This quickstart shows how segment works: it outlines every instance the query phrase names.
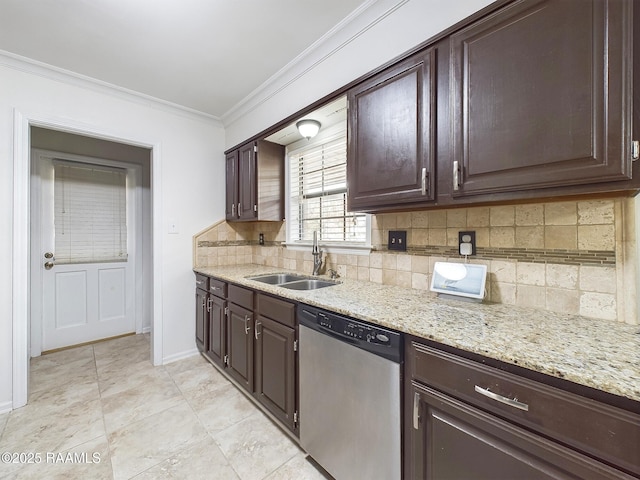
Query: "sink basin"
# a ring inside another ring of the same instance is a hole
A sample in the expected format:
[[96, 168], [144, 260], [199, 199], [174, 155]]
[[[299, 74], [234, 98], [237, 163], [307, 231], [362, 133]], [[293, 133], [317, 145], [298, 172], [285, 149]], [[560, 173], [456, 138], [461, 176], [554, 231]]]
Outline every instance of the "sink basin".
[[262, 275], [251, 277], [247, 277], [247, 279], [280, 287], [295, 290], [311, 290], [336, 285], [340, 282], [310, 278], [305, 276], [286, 273], [281, 273], [277, 274]]
[[290, 282], [298, 281], [306, 279], [305, 277], [292, 274], [282, 273], [284, 274], [277, 274], [265, 275], [253, 277], [248, 277], [248, 279], [256, 281], [273, 285], [278, 285]]
[[294, 281], [280, 285], [281, 287], [294, 290], [312, 290], [336, 285], [339, 283], [325, 280], [311, 279], [303, 279], [305, 280]]

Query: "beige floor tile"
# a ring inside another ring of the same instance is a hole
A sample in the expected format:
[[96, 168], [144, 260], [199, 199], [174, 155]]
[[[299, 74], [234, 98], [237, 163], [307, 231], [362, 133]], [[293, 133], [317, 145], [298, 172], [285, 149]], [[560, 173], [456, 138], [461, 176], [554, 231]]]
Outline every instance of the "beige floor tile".
[[199, 353], [193, 355], [183, 359], [169, 363], [164, 366], [169, 373], [173, 376], [177, 374], [191, 370], [198, 367], [206, 365], [211, 366], [209, 362], [204, 356]]
[[168, 409], [182, 403], [186, 403], [179, 390], [169, 375], [163, 370], [159, 370], [157, 376], [149, 377], [147, 381], [139, 384], [130, 389], [122, 391], [112, 395], [102, 397], [102, 405], [106, 430], [110, 432], [127, 425]]
[[168, 368], [171, 364], [166, 367], [177, 386], [188, 399], [204, 394], [229, 385], [231, 383], [215, 368], [208, 361], [204, 360], [204, 363], [200, 362], [196, 364], [192, 364], [192, 368], [185, 370], [177, 370]]
[[93, 346], [89, 345], [70, 349], [42, 355], [38, 357], [33, 357], [30, 362], [30, 367], [31, 373], [36, 372], [40, 369], [61, 366], [66, 366], [73, 362], [81, 360], [94, 360]]
[[73, 385], [78, 383], [91, 382], [96, 380], [95, 360], [91, 357], [75, 360], [63, 365], [51, 366], [30, 371], [29, 386], [29, 391], [30, 395], [37, 392], [54, 388], [58, 388], [65, 385]]
[[64, 384], [60, 386], [32, 391], [29, 396], [27, 405], [19, 409], [15, 410], [15, 416], [35, 418], [43, 416], [48, 416], [61, 413], [78, 403], [100, 400], [99, 390], [95, 379], [89, 378], [84, 378], [77, 382]]
[[61, 452], [92, 440], [105, 434], [101, 405], [99, 400], [83, 401], [69, 405], [64, 411], [45, 416], [33, 416], [26, 414], [20, 414], [20, 409], [13, 411], [8, 421], [0, 443], [0, 452]]
[[198, 419], [186, 402], [124, 427], [109, 434], [109, 440], [114, 480], [127, 479], [143, 472], [177, 454], [183, 450], [204, 440], [207, 436], [206, 430], [202, 426]]
[[209, 392], [205, 392], [197, 396], [188, 399], [188, 401], [209, 433], [213, 434], [229, 427], [256, 413], [256, 408], [254, 404], [247, 399], [236, 387], [229, 383], [227, 385]]
[[4, 430], [5, 426], [9, 418], [10, 414], [11, 413], [6, 413], [4, 414], [0, 414], [0, 438], [1, 440]]
[[192, 480], [238, 480], [239, 478], [211, 437], [207, 436], [204, 440], [195, 444], [135, 477], [135, 480], [187, 479]]
[[108, 367], [126, 369], [139, 362], [147, 362], [151, 363], [150, 350], [150, 345], [147, 340], [143, 335], [137, 335], [120, 338], [110, 342], [99, 343], [94, 345], [96, 365], [99, 373]]
[[213, 436], [224, 454], [238, 474], [241, 480], [258, 480], [273, 472], [279, 467], [300, 453], [300, 449], [287, 437], [268, 419], [261, 412], [257, 412], [242, 421], [218, 433]]
[[143, 385], [159, 378], [166, 378], [168, 375], [164, 367], [151, 365], [151, 362], [143, 361], [132, 365], [124, 370], [116, 367], [112, 368], [108, 365], [98, 373], [98, 383], [102, 398], [112, 395]]
[[331, 477], [326, 476], [313, 466], [306, 458], [306, 454], [301, 451], [290, 460], [278, 468], [271, 474], [267, 476], [264, 480], [326, 480]]
[[43, 453], [40, 463], [26, 465], [14, 472], [10, 478], [22, 480], [40, 480], [44, 479], [51, 480], [87, 479], [98, 480], [109, 480], [113, 477], [109, 452], [109, 447], [105, 435], [66, 451]]
[[[31, 366], [29, 404], [0, 417], [0, 452], [40, 452], [45, 463], [49, 451], [58, 462], [41, 465], [0, 464], [0, 479], [96, 479], [153, 478], [246, 480], [251, 479], [322, 479], [295, 443], [257, 410], [256, 406], [200, 354], [160, 367], [154, 367], [150, 360], [149, 334], [124, 337], [88, 346], [79, 347], [32, 359]], [[94, 453], [99, 454], [100, 463], [92, 463]], [[79, 455], [66, 458], [68, 451]]]

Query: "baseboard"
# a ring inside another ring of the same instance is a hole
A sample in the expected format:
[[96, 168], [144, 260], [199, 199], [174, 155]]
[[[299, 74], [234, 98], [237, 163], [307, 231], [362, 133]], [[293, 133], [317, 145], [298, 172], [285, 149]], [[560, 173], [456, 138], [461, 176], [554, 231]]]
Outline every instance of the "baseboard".
[[13, 409], [13, 402], [11, 401], [7, 401], [9, 402], [0, 403], [0, 414], [3, 414], [11, 412]]
[[145, 328], [144, 326], [141, 333], [143, 334], [146, 334], [151, 332], [151, 326], [146, 326]]
[[194, 349], [182, 352], [163, 358], [163, 365], [164, 365], [200, 354], [199, 350], [195, 347]]

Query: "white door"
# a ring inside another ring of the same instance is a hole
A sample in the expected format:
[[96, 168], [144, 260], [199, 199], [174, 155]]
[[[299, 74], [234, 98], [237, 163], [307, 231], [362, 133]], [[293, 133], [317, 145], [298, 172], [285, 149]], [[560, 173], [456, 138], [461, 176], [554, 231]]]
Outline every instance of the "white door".
[[[41, 242], [42, 254], [40, 258], [42, 285], [42, 350], [44, 351], [115, 336], [135, 331], [135, 295], [133, 262], [126, 249], [135, 230], [126, 226], [127, 211], [131, 211], [134, 195], [127, 195], [126, 170], [41, 157], [39, 168], [41, 181]], [[125, 219], [113, 219], [122, 213], [123, 208]], [[112, 184], [111, 177], [122, 177]]]

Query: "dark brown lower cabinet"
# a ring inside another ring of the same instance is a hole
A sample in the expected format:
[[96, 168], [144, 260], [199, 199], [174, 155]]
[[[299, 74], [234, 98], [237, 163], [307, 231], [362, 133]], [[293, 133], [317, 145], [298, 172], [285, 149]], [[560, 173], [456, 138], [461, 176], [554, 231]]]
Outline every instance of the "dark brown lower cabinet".
[[255, 328], [255, 394], [259, 401], [275, 416], [291, 430], [295, 429], [295, 350], [296, 333], [294, 329], [263, 316], [257, 316]]
[[199, 351], [206, 352], [207, 348], [208, 326], [208, 316], [207, 305], [208, 295], [207, 291], [196, 287], [196, 345]]
[[227, 372], [237, 381], [250, 392], [253, 392], [253, 326], [253, 312], [245, 308], [239, 306], [233, 303], [229, 303], [227, 321]]
[[413, 383], [415, 419], [413, 438], [414, 474], [411, 478], [446, 480], [472, 479], [477, 480], [491, 480], [598, 479], [612, 479], [634, 478], [536, 434], [530, 432], [423, 385]]
[[213, 361], [219, 365], [224, 366], [225, 347], [226, 319], [225, 311], [227, 307], [227, 300], [210, 294], [209, 301], [208, 332], [208, 341], [207, 356]]
[[609, 403], [584, 396], [573, 387], [551, 379], [547, 382], [540, 376], [531, 379], [531, 372], [510, 366], [482, 357], [467, 358], [466, 354], [414, 337], [409, 337], [405, 346], [405, 478], [446, 480], [469, 479], [477, 480], [526, 479], [625, 479], [640, 478], [640, 414], [614, 402]]

